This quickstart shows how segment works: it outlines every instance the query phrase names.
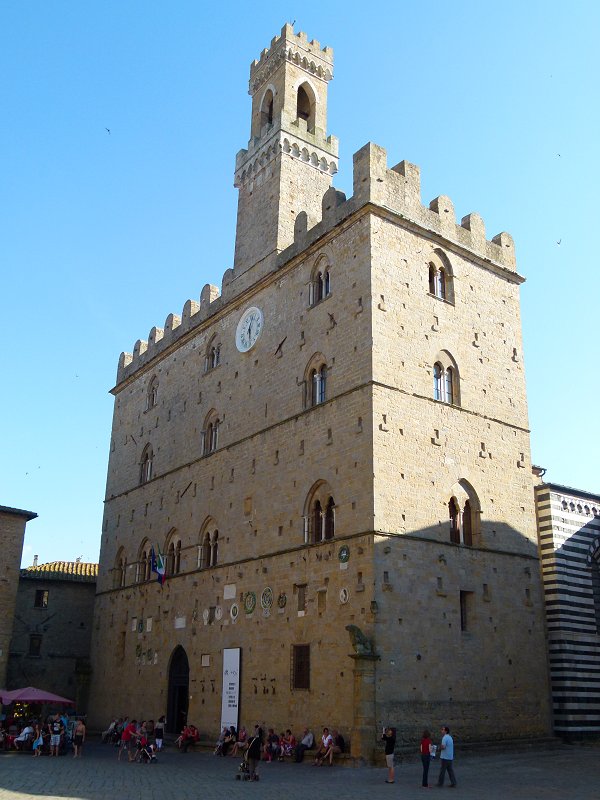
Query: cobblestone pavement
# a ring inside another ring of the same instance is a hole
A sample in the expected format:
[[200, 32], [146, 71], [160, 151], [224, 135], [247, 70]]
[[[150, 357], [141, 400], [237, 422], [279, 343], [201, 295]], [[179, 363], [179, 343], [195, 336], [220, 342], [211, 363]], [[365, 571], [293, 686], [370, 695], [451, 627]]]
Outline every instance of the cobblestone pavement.
[[[598, 800], [600, 796], [600, 746], [563, 746], [517, 753], [458, 756], [454, 764], [459, 787], [427, 790], [420, 787], [421, 768], [418, 760], [397, 765], [395, 785], [385, 785], [386, 770], [382, 768], [312, 767], [310, 760], [301, 765], [274, 763], [260, 765], [260, 782], [252, 783], [235, 781], [239, 760], [232, 758], [218, 758], [208, 753], [182, 754], [171, 749], [161, 754], [158, 764], [146, 765], [116, 761], [116, 752], [112, 747], [91, 742], [86, 744], [83, 759], [43, 757], [36, 759], [27, 754], [0, 754], [0, 800], [20, 800], [24, 798], [61, 798], [67, 800], [217, 800], [321, 800], [342, 800], [367, 797], [371, 800], [394, 797], [409, 800], [429, 795], [456, 796], [470, 800], [514, 800], [543, 798], [547, 800]], [[430, 782], [435, 784], [439, 767], [437, 760], [430, 771]]]

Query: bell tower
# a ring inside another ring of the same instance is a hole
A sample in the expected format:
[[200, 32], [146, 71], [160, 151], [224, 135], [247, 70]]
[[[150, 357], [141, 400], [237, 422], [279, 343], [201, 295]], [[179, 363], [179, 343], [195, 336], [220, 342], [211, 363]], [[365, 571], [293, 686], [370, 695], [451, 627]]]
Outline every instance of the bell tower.
[[251, 137], [247, 148], [237, 153], [234, 184], [239, 191], [234, 267], [234, 273], [240, 275], [265, 259], [280, 252], [293, 242], [295, 221], [300, 212], [307, 212], [309, 229], [321, 219], [321, 200], [338, 168], [338, 143], [335, 137], [327, 135], [327, 87], [333, 76], [333, 50], [313, 40], [309, 42], [305, 33], [294, 34], [292, 25], [286, 24], [257, 61], [251, 63], [249, 89], [252, 100]]

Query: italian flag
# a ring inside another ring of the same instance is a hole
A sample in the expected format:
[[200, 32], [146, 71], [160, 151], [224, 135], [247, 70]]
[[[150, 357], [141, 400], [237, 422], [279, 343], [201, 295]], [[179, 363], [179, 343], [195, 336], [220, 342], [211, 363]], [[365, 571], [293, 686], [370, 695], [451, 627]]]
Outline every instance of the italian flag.
[[166, 572], [165, 559], [163, 555], [160, 551], [156, 552], [152, 546], [151, 553], [151, 571], [157, 574], [157, 579], [161, 586], [163, 585], [166, 579]]

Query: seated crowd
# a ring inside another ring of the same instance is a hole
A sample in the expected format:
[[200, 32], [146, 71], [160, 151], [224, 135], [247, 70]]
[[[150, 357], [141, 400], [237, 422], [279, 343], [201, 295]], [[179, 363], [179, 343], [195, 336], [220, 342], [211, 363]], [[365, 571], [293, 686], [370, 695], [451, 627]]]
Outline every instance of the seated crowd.
[[[257, 738], [260, 743], [261, 759], [266, 762], [270, 762], [274, 760], [283, 761], [286, 757], [294, 759], [296, 763], [302, 762], [306, 751], [315, 748], [315, 739], [313, 734], [308, 728], [304, 729], [302, 738], [298, 741], [289, 728], [284, 732], [277, 734], [273, 728], [268, 728], [266, 736], [258, 723], [254, 728], [254, 734], [249, 737], [245, 727], [241, 727], [238, 733], [233, 725], [223, 729], [215, 747], [215, 755], [225, 756], [229, 755], [234, 756], [245, 753]], [[332, 767], [335, 755], [343, 753], [345, 748], [345, 742], [343, 736], [335, 729], [330, 732], [326, 726], [323, 731], [313, 764], [319, 767], [326, 763]]]
[[[214, 754], [218, 756], [240, 756], [247, 757], [251, 750], [260, 754], [260, 759], [268, 763], [276, 760], [282, 762], [287, 758], [292, 759], [297, 763], [303, 762], [306, 751], [316, 750], [313, 765], [318, 766], [327, 765], [332, 766], [335, 756], [345, 751], [344, 737], [336, 730], [325, 727], [318, 742], [308, 727], [304, 729], [302, 736], [297, 740], [290, 728], [277, 734], [274, 728], [267, 728], [266, 737], [260, 724], [256, 724], [252, 736], [243, 725], [237, 731], [234, 725], [223, 728], [214, 747]], [[166, 721], [163, 715], [155, 725], [153, 720], [139, 722], [125, 718], [113, 719], [102, 735], [102, 742], [113, 742], [119, 749], [119, 761], [123, 751], [127, 751], [129, 761], [140, 760], [138, 756], [140, 749], [149, 748], [150, 755], [162, 749]], [[184, 753], [201, 740], [198, 728], [192, 724], [186, 724], [174, 743]], [[156, 744], [150, 743], [153, 737]]]

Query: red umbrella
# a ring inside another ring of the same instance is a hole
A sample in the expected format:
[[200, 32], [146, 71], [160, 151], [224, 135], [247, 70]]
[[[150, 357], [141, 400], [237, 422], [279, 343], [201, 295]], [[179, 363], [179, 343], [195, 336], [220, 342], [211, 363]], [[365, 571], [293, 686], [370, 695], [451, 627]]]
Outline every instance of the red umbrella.
[[47, 703], [61, 705], [75, 705], [74, 701], [34, 687], [28, 687], [9, 691], [4, 690], [0, 692], [0, 700], [4, 705], [8, 705], [14, 702], [29, 703]]

